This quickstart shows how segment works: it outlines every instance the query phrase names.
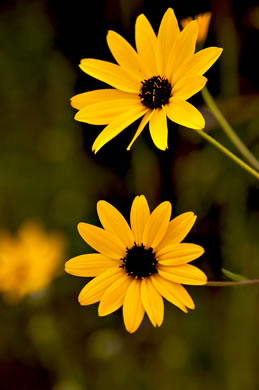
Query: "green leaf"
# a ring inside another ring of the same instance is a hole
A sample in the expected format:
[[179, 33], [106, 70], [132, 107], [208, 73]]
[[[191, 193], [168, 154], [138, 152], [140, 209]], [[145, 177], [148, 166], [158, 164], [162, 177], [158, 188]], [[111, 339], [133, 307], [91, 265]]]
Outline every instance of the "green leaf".
[[236, 281], [248, 280], [249, 279], [239, 274], [236, 274], [223, 268], [222, 267], [222, 272], [225, 276], [231, 280]]

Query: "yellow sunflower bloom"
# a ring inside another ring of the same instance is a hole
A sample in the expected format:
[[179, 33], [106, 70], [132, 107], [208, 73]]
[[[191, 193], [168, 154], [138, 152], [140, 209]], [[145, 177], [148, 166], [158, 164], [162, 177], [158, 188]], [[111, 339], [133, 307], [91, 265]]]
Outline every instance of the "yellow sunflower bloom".
[[91, 91], [74, 96], [71, 100], [72, 106], [79, 110], [75, 116], [76, 120], [96, 125], [106, 125], [93, 144], [92, 148], [95, 153], [104, 145], [135, 121], [142, 117], [141, 121], [133, 138], [127, 149], [129, 150], [148, 122], [151, 136], [154, 143], [160, 150], [166, 150], [168, 146], [168, 139], [167, 117], [172, 121], [189, 128], [202, 130], [205, 126], [205, 121], [201, 113], [192, 105], [186, 101], [203, 88], [207, 80], [203, 75], [213, 64], [221, 54], [222, 48], [210, 47], [195, 53], [195, 49], [198, 32], [198, 21], [193, 21], [180, 32], [179, 26], [173, 10], [169, 8], [165, 13], [162, 19], [157, 36], [146, 17], [142, 13], [136, 20], [135, 32], [136, 50], [121, 36], [112, 30], [107, 33], [107, 42], [110, 50], [117, 64], [95, 59], [83, 59], [79, 67], [87, 74], [112, 86], [112, 89], [104, 89]]
[[56, 232], [46, 233], [40, 223], [33, 221], [26, 221], [19, 229], [15, 237], [6, 230], [0, 230], [0, 289], [6, 301], [11, 303], [15, 303], [22, 299], [25, 295], [37, 292], [46, 287], [52, 280], [56, 276], [62, 261], [65, 255], [65, 248], [66, 244], [65, 239], [61, 234]]
[[[205, 41], [207, 37], [208, 31], [209, 26], [211, 18], [211, 12], [207, 12], [200, 14], [196, 15], [194, 19], [197, 20], [198, 24], [198, 30], [197, 43], [199, 43]], [[181, 23], [182, 28], [185, 28], [189, 23], [193, 21], [193, 18], [191, 17], [187, 17], [187, 18], [180, 20], [180, 25]]]
[[171, 204], [167, 201], [160, 204], [151, 213], [145, 196], [136, 196], [132, 204], [130, 215], [130, 226], [117, 209], [105, 201], [98, 201], [97, 206], [97, 213], [104, 229], [85, 223], [78, 223], [78, 232], [84, 240], [99, 253], [93, 253], [78, 256], [67, 261], [65, 267], [66, 272], [76, 276], [87, 277], [94, 277], [81, 291], [78, 298], [81, 305], [87, 305], [99, 302], [98, 312], [99, 316], [105, 316], [117, 310], [122, 306], [125, 326], [128, 332], [132, 333], [136, 331], [140, 325], [146, 312], [153, 326], [159, 326], [163, 323], [164, 311], [163, 297], [186, 313], [188, 308], [194, 309], [194, 302], [182, 284], [193, 285], [204, 285], [207, 281], [206, 275], [198, 268], [188, 263], [199, 257], [204, 253], [204, 249], [199, 245], [188, 243], [181, 243], [194, 224], [196, 217], [192, 212], [183, 213], [170, 221], [171, 211]]

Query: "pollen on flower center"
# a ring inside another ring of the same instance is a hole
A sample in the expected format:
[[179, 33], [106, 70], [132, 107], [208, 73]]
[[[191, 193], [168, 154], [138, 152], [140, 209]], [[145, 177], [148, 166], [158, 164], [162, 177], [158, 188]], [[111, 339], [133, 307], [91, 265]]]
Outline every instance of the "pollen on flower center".
[[140, 82], [142, 84], [139, 95], [142, 104], [149, 108], [153, 109], [160, 108], [164, 105], [168, 103], [171, 96], [172, 87], [167, 79], [160, 76], [154, 76], [151, 78]]
[[127, 252], [125, 257], [121, 259], [123, 264], [119, 267], [125, 269], [128, 275], [141, 279], [151, 275], [157, 272], [156, 266], [157, 262], [153, 248], [146, 249], [143, 244], [139, 245], [134, 244], [133, 248], [127, 248]]

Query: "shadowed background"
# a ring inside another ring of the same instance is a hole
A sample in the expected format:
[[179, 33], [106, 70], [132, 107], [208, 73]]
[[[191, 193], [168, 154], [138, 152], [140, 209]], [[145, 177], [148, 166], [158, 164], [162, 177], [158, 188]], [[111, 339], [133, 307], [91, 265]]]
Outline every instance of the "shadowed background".
[[[78, 123], [73, 120], [75, 111], [69, 106], [69, 98], [74, 94], [104, 87], [102, 83], [84, 74], [78, 67], [80, 59], [89, 57], [113, 61], [105, 40], [107, 30], [112, 29], [121, 34], [133, 45], [135, 18], [144, 11], [156, 31], [166, 8], [173, 7], [178, 19], [210, 10], [213, 14], [206, 45], [223, 47], [224, 51], [218, 62], [206, 74], [209, 80], [207, 85], [222, 110], [241, 138], [255, 155], [259, 156], [259, 61], [255, 54], [259, 36], [259, 7], [252, 0], [239, 5], [237, 1], [160, 1], [154, 6], [143, 0], [82, 1], [68, 2], [40, 0], [36, 1], [3, 1], [0, 7], [0, 66], [1, 72], [0, 105], [0, 227], [15, 233], [24, 221], [31, 218], [41, 221], [46, 230], [57, 230], [65, 236], [68, 243], [58, 277], [41, 293], [28, 296], [16, 304], [10, 304], [0, 297], [0, 390], [24, 390], [149, 389], [177, 390], [188, 388], [193, 389], [254, 390], [259, 388], [258, 286], [227, 288], [187, 287], [197, 305], [195, 310], [185, 314], [170, 304], [165, 303], [165, 319], [161, 328], [155, 330], [146, 318], [139, 330], [131, 336], [125, 331], [120, 310], [104, 318], [97, 317], [97, 305], [80, 307], [76, 298], [87, 280], [63, 273], [63, 265], [69, 258], [91, 251], [77, 233], [76, 224], [81, 221], [97, 224], [96, 204], [101, 198], [109, 201], [128, 217], [134, 195], [145, 194], [152, 209], [161, 201], [168, 200], [173, 204], [173, 217], [185, 211], [194, 211], [198, 216], [197, 222], [185, 241], [203, 245], [206, 253], [194, 263], [201, 267], [211, 280], [222, 279], [221, 266], [251, 278], [259, 278], [258, 207], [258, 188], [256, 180], [190, 130], [169, 122], [169, 148], [165, 153], [156, 149], [146, 128], [129, 153], [125, 150], [137, 127], [136, 122], [106, 145], [95, 156], [91, 151], [91, 145], [103, 127]], [[235, 152], [198, 95], [190, 100], [204, 113], [207, 129], [211, 135]]]

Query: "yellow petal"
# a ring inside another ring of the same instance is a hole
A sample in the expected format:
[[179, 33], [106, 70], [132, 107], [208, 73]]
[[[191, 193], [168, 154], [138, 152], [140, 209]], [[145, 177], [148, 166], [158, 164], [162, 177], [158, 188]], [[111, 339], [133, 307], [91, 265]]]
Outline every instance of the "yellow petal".
[[117, 280], [125, 274], [120, 268], [115, 268], [117, 269], [112, 269], [103, 273], [90, 281], [81, 291], [78, 298], [80, 305], [89, 305], [100, 301], [106, 289], [110, 286]]
[[178, 69], [182, 67], [185, 62], [193, 55], [195, 51], [196, 43], [198, 32], [198, 25], [197, 21], [193, 21], [188, 24], [186, 28], [181, 32], [175, 41], [173, 45], [169, 54], [167, 63], [166, 72], [168, 79], [172, 80], [173, 85], [176, 81], [175, 75]]
[[144, 116], [141, 121], [135, 134], [132, 140], [127, 148], [127, 150], [130, 150], [133, 144], [138, 137], [141, 133], [146, 125], [149, 121], [154, 111], [155, 110], [149, 110]]
[[78, 229], [79, 233], [86, 242], [89, 245], [93, 248], [98, 252], [107, 257], [113, 259], [120, 259], [124, 257], [126, 249], [120, 240], [112, 233], [90, 224], [84, 223], [78, 223]]
[[149, 128], [152, 139], [157, 148], [161, 150], [166, 150], [168, 147], [167, 138], [168, 140], [168, 133], [167, 120], [165, 110], [163, 106], [161, 107], [163, 108], [153, 110], [153, 114], [149, 122]]
[[195, 20], [190, 16], [189, 16], [185, 18], [180, 20], [180, 24], [183, 29], [192, 21]]
[[163, 238], [167, 230], [171, 214], [172, 208], [171, 203], [167, 201], [163, 202], [154, 209], [147, 221], [143, 234], [143, 243], [147, 248], [151, 247], [155, 249], [160, 242]]
[[139, 105], [125, 112], [117, 117], [108, 125], [104, 129], [99, 135], [96, 139], [91, 149], [96, 153], [108, 142], [116, 136], [128, 126], [136, 120], [145, 114], [148, 110], [148, 108], [144, 107], [140, 102]]
[[120, 241], [124, 244], [125, 247], [131, 248], [134, 244], [134, 237], [132, 232], [127, 222], [120, 212], [117, 209], [107, 202], [102, 200], [97, 203], [97, 212], [102, 225], [103, 225], [104, 229], [109, 231], [116, 235]]
[[191, 297], [185, 288], [180, 284], [172, 282], [169, 283], [172, 283], [172, 289], [177, 296], [180, 301], [188, 308], [190, 309], [194, 309], [195, 307], [195, 305]]
[[182, 311], [187, 312], [187, 310], [185, 306], [178, 297], [176, 292], [174, 290], [174, 286], [173, 282], [171, 282], [163, 278], [159, 275], [155, 274], [151, 276], [151, 280], [158, 293], [170, 302], [182, 310]]
[[132, 231], [134, 235], [136, 244], [139, 245], [143, 242], [143, 234], [145, 226], [149, 218], [150, 214], [150, 212], [148, 204], [146, 199], [144, 195], [140, 195], [142, 196], [136, 196], [132, 204], [130, 216], [130, 220]]
[[223, 50], [222, 48], [214, 47], [210, 47], [199, 51], [189, 58], [183, 66], [176, 71], [175, 75], [175, 79], [177, 79], [191, 75], [193, 76], [198, 75], [202, 75], [211, 67], [221, 54]]
[[204, 253], [204, 249], [200, 246], [195, 244], [187, 243], [179, 243], [181, 244], [176, 244], [163, 247], [163, 248], [156, 252], [156, 257], [159, 262], [159, 264], [169, 266], [173, 266], [178, 265], [185, 264], [198, 258]]
[[92, 254], [87, 254], [74, 257], [65, 263], [65, 271], [70, 274], [77, 276], [86, 277], [94, 277], [112, 268], [117, 267], [117, 269], [119, 265], [118, 261], [110, 259], [100, 254], [94, 253], [90, 253]]
[[194, 285], [202, 285], [206, 284], [207, 280], [207, 276], [198, 268], [192, 265], [188, 264], [183, 264], [185, 265], [174, 266], [174, 267], [159, 265], [158, 268], [158, 273], [163, 277], [176, 283]]
[[107, 89], [102, 89], [90, 91], [82, 93], [76, 95], [71, 98], [71, 106], [79, 110], [91, 104], [95, 104], [95, 103], [113, 100], [124, 99], [131, 99], [131, 97], [136, 95], [131, 93], [121, 91], [116, 89], [112, 89], [106, 88]]
[[132, 281], [132, 278], [130, 277], [126, 274], [124, 274], [109, 287], [107, 289], [103, 295], [100, 301], [100, 303], [98, 307], [98, 315], [101, 316], [105, 316], [115, 311], [121, 307], [123, 303], [126, 292], [128, 288]]
[[179, 79], [179, 81], [177, 81], [173, 87], [172, 92], [172, 96], [176, 97], [182, 100], [186, 100], [201, 90], [202, 90], [205, 85], [208, 79], [202, 76], [187, 76], [187, 77]]
[[133, 280], [127, 290], [124, 301], [123, 306], [123, 316], [124, 322], [126, 329], [129, 333], [133, 333], [137, 330], [141, 323], [143, 319], [145, 311], [141, 299], [141, 281], [137, 279], [133, 279]]
[[107, 35], [107, 42], [110, 50], [114, 58], [120, 66], [121, 65], [124, 69], [127, 69], [134, 73], [138, 74], [139, 79], [143, 79], [147, 77], [148, 71], [145, 64], [140, 57], [133, 48], [122, 36], [117, 33], [113, 31], [109, 31]]
[[174, 42], [179, 35], [180, 33], [178, 22], [172, 9], [173, 8], [168, 8], [163, 17], [159, 28], [158, 35], [158, 41], [160, 48], [163, 64], [162, 68], [163, 76], [165, 71], [169, 53], [172, 47]]
[[212, 14], [210, 13], [212, 12], [206, 12], [202, 14], [200, 14], [195, 16], [195, 18], [198, 22], [199, 26], [199, 31], [197, 39], [197, 42], [200, 42], [206, 40], [208, 32], [210, 22]]
[[141, 14], [136, 20], [135, 31], [135, 36], [137, 52], [144, 62], [150, 71], [149, 78], [152, 75], [158, 75], [158, 70], [156, 64], [156, 59], [157, 55], [156, 51], [157, 47], [157, 39], [152, 27], [145, 15]]
[[112, 86], [113, 87], [126, 92], [130, 92], [139, 93], [140, 83], [141, 80], [137, 78], [137, 76], [123, 68], [118, 65], [105, 61], [94, 59], [81, 59], [80, 67], [84, 72], [91, 76]]
[[167, 231], [163, 239], [157, 248], [157, 253], [165, 247], [176, 244], [180, 243], [186, 236], [189, 232], [193, 226], [196, 220], [197, 216], [192, 212], [185, 212], [171, 220], [169, 223]]
[[[195, 18], [195, 20], [197, 20], [199, 28], [199, 31], [197, 39], [197, 43], [206, 40], [209, 26], [211, 17], [211, 13], [210, 12], [206, 12], [206, 13], [196, 15]], [[191, 17], [188, 17], [179, 21], [181, 25], [183, 29], [184, 28], [194, 19]]]
[[157, 291], [153, 285], [153, 284], [149, 278], [144, 278], [141, 282], [141, 297], [144, 308], [150, 320], [154, 327], [159, 326], [162, 324], [164, 315], [164, 305], [163, 300], [161, 296]]
[[129, 99], [122, 99], [100, 102], [93, 104], [87, 106], [82, 109], [75, 115], [75, 119], [81, 122], [97, 125], [106, 125], [114, 120], [119, 116], [125, 113], [125, 111], [129, 111], [139, 106], [139, 99], [136, 95]]
[[204, 118], [200, 112], [191, 104], [183, 100], [179, 99], [175, 97], [170, 98], [170, 103], [165, 106], [166, 113], [170, 120], [179, 124], [180, 125], [194, 129], [202, 130], [205, 126], [205, 122]]

